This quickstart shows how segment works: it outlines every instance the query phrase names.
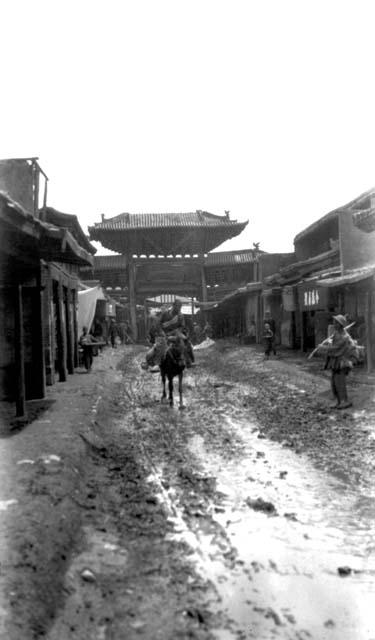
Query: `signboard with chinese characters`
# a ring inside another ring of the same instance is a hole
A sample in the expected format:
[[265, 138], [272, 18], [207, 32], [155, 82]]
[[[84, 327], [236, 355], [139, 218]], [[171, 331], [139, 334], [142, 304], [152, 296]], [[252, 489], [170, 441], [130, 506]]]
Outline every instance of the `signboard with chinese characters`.
[[282, 292], [282, 297], [283, 307], [284, 311], [291, 312], [296, 311], [296, 297], [297, 299], [296, 292], [296, 288], [292, 286], [284, 286]]
[[325, 309], [327, 305], [327, 299], [328, 293], [326, 288], [318, 287], [315, 283], [310, 285], [301, 285], [299, 288], [299, 302], [301, 310], [318, 309]]

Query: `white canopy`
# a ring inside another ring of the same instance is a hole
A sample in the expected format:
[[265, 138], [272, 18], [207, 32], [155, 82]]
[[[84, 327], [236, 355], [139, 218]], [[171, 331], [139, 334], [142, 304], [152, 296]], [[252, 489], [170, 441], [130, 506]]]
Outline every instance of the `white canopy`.
[[77, 316], [78, 328], [78, 334], [80, 337], [84, 325], [89, 332], [95, 315], [97, 300], [106, 300], [106, 298], [101, 287], [100, 286], [96, 286], [78, 292], [78, 312]]

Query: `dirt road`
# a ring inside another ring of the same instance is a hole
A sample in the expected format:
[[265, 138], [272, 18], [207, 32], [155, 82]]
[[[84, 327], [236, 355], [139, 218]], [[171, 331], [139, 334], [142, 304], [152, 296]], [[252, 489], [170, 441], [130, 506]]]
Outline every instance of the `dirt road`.
[[[132, 347], [107, 352], [95, 365], [84, 408], [79, 397], [79, 385], [65, 420], [80, 415], [56, 455], [50, 442], [49, 454], [60, 459], [20, 465], [26, 494], [19, 497], [24, 531], [13, 516], [11, 552], [2, 581], [11, 591], [2, 609], [8, 614], [2, 637], [20, 640], [27, 638], [116, 640], [122, 638], [148, 640], [257, 638], [359, 640], [375, 639], [374, 489], [375, 400], [372, 386], [353, 383], [354, 410], [339, 412], [329, 410], [329, 381], [316, 368], [283, 358], [264, 362], [259, 350], [222, 343], [197, 353], [197, 365], [184, 376], [185, 410], [160, 403], [160, 376], [140, 370], [144, 348]], [[44, 504], [42, 516], [53, 521], [50, 532], [44, 531], [37, 508]], [[33, 506], [34, 520], [27, 519], [22, 500]], [[58, 408], [50, 407], [42, 417], [49, 421]], [[55, 516], [45, 513], [49, 504]]]

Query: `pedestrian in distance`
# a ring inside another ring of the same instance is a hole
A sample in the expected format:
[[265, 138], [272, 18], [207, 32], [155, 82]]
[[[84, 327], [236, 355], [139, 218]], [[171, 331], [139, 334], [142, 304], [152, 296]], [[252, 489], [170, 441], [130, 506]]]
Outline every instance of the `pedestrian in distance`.
[[89, 373], [91, 370], [93, 362], [93, 355], [92, 346], [94, 342], [95, 344], [95, 339], [89, 334], [86, 325], [82, 329], [82, 333], [79, 339], [79, 344], [82, 349], [83, 355], [83, 363], [86, 370]]
[[264, 324], [263, 340], [265, 348], [265, 359], [269, 359], [269, 357], [273, 348], [274, 333], [271, 329], [270, 325], [267, 323]]
[[275, 341], [276, 337], [276, 324], [269, 311], [265, 311], [264, 328], [266, 324], [268, 324], [273, 334], [273, 338], [272, 342], [271, 351], [273, 351], [273, 354], [276, 355]]
[[207, 321], [205, 325], [203, 330], [205, 338], [206, 339], [212, 339], [213, 332], [212, 329], [211, 324]]
[[108, 334], [110, 339], [112, 348], [116, 348], [116, 339], [118, 335], [118, 332], [116, 324], [113, 318], [112, 318], [110, 322], [109, 330]]

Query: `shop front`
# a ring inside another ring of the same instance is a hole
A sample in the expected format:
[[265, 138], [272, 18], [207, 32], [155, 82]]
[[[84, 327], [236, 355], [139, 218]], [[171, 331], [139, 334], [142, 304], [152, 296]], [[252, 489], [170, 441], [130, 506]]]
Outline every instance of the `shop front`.
[[284, 286], [282, 290], [282, 310], [281, 333], [281, 345], [291, 348], [298, 348], [299, 344], [298, 337], [301, 334], [298, 331], [298, 305], [297, 290], [296, 286]]
[[331, 321], [332, 313], [335, 308], [335, 301], [330, 290], [323, 288], [318, 285], [316, 280], [309, 282], [303, 282], [298, 285], [298, 299], [299, 313], [300, 335], [300, 345], [301, 351], [305, 352], [313, 349], [327, 337], [328, 333], [328, 327]]
[[281, 328], [283, 316], [282, 309], [282, 291], [281, 287], [273, 287], [271, 288], [263, 289], [262, 295], [263, 299], [263, 322], [268, 318], [266, 317], [273, 319], [274, 327], [276, 344], [281, 344]]

